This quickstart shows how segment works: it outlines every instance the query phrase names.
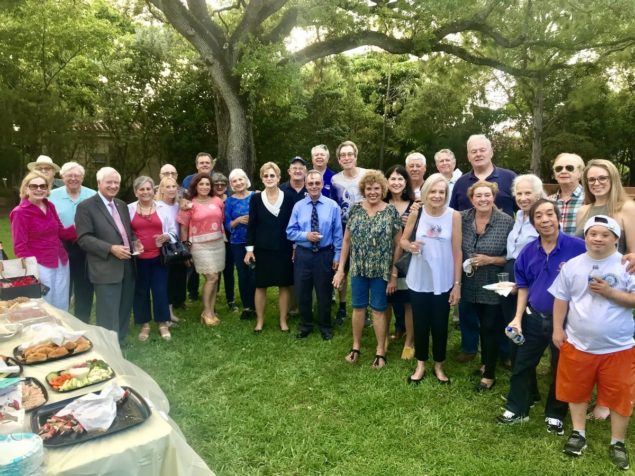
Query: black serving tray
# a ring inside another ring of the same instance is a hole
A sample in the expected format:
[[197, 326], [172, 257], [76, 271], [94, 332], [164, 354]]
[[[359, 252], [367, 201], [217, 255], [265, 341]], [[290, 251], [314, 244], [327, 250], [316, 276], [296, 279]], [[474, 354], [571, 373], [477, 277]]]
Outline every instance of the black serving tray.
[[43, 364], [65, 359], [74, 356], [83, 354], [92, 350], [93, 344], [91, 340], [85, 337], [84, 337], [90, 344], [89, 348], [80, 352], [76, 352], [75, 350], [69, 351], [69, 353], [65, 355], [57, 357], [53, 357], [43, 361], [28, 363], [21, 352], [21, 344], [13, 349], [14, 358], [19, 364], [26, 365], [36, 365]]
[[[110, 435], [122, 431], [140, 424], [147, 420], [151, 414], [151, 410], [143, 397], [130, 387], [122, 386], [123, 389], [129, 392], [128, 398], [121, 404], [117, 405], [117, 414], [109, 429], [103, 432], [97, 432], [67, 435], [57, 435], [50, 439], [43, 442], [44, 446], [50, 448], [55, 448], [78, 444], [98, 438]], [[46, 423], [47, 419], [76, 399], [84, 395], [71, 398], [50, 404], [40, 408], [35, 412], [31, 414], [31, 428], [33, 432], [37, 434], [42, 426]]]
[[22, 365], [18, 361], [11, 357], [5, 356], [0, 356], [0, 360], [1, 359], [8, 365], [16, 365], [19, 367], [19, 371], [16, 373], [6, 374], [2, 374], [4, 373], [0, 372], [0, 378], [8, 378], [17, 377], [21, 374], [23, 369]]
[[29, 413], [39, 408], [40, 408], [48, 402], [48, 393], [45, 387], [38, 379], [31, 377], [27, 377], [25, 378], [24, 379], [24, 383], [30, 383], [35, 385], [40, 388], [42, 392], [45, 399], [45, 401], [41, 404], [30, 409], [25, 409], [25, 412]]
[[[61, 372], [69, 370], [69, 367], [55, 371], [51, 372], [45, 376], [45, 380], [47, 384], [51, 389], [53, 391], [59, 393], [66, 393], [83, 389], [91, 386], [100, 384], [108, 381], [113, 379], [117, 375], [110, 365], [106, 363], [111, 370], [111, 374], [108, 378], [73, 389], [67, 390], [59, 390], [54, 388], [50, 383], [48, 377], [51, 374], [55, 373], [59, 375]], [[85, 362], [91, 362], [90, 361]]]

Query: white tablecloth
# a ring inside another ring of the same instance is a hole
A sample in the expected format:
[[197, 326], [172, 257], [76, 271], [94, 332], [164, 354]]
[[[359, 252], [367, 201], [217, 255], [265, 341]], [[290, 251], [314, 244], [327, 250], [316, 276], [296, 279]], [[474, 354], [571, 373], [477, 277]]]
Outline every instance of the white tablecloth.
[[[148, 420], [139, 425], [119, 433], [72, 446], [56, 449], [45, 449], [45, 474], [56, 475], [129, 475], [202, 476], [214, 474], [188, 444], [176, 424], [169, 416], [169, 401], [153, 379], [141, 369], [123, 358], [118, 343], [116, 333], [100, 327], [85, 324], [71, 315], [45, 304], [48, 313], [56, 317], [66, 326], [74, 330], [87, 330], [86, 337], [93, 341], [93, 349], [87, 353], [46, 364], [25, 366], [22, 376], [37, 378], [47, 389], [49, 397], [47, 404], [101, 389], [104, 383], [65, 393], [54, 392], [45, 381], [46, 374], [89, 359], [98, 358], [105, 360], [116, 372], [115, 382], [131, 387], [144, 397], [152, 408], [152, 413]], [[23, 340], [19, 335], [11, 340], [0, 343], [0, 355], [12, 356], [14, 348]], [[30, 413], [27, 420], [25, 431], [30, 431]]]

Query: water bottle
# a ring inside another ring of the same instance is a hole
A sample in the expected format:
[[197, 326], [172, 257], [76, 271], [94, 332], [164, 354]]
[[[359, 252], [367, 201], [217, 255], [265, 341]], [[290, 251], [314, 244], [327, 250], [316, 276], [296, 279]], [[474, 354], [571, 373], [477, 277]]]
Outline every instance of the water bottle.
[[599, 269], [599, 265], [593, 265], [592, 269], [589, 274], [588, 277], [588, 281], [589, 283], [593, 281], [593, 279], [597, 278], [600, 279], [602, 278], [602, 274]]
[[508, 338], [516, 345], [520, 345], [524, 344], [525, 340], [524, 336], [518, 332], [516, 328], [509, 326], [508, 325], [505, 329], [505, 333]]

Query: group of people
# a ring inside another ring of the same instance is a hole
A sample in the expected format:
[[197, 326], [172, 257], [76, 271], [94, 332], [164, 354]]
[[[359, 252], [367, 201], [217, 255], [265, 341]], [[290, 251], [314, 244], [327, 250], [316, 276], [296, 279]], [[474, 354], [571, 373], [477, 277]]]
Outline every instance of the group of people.
[[[169, 340], [175, 309], [184, 306], [186, 292], [198, 293], [198, 274], [203, 274], [201, 323], [210, 327], [220, 323], [215, 307], [220, 277], [224, 275], [228, 306], [234, 309], [234, 265], [243, 308], [241, 319], [255, 318], [255, 334], [264, 331], [267, 288], [278, 287], [279, 330], [287, 334], [289, 309], [297, 304], [301, 320], [296, 338], [305, 340], [317, 327], [324, 341], [332, 339], [334, 327], [345, 320], [347, 288], [350, 276], [352, 344], [344, 359], [351, 364], [360, 361], [363, 330], [369, 306], [376, 340], [372, 368], [384, 368], [391, 316], [396, 315], [395, 337], [406, 334], [402, 358], [416, 358], [416, 367], [406, 381], [418, 385], [426, 376], [431, 353], [431, 373], [440, 384], [451, 384], [443, 366], [447, 356], [448, 324], [451, 306], [458, 306], [462, 348], [456, 361], [469, 363], [480, 352], [480, 376], [474, 390], [485, 393], [495, 386], [498, 360], [511, 362], [512, 374], [504, 412], [495, 419], [505, 425], [525, 421], [539, 395], [535, 370], [547, 346], [551, 351], [552, 379], [545, 407], [545, 423], [549, 432], [564, 435], [564, 418], [570, 409], [573, 429], [563, 451], [579, 456], [586, 446], [586, 408], [596, 386], [595, 418], [612, 417], [611, 460], [621, 469], [629, 466], [624, 440], [635, 394], [634, 326], [631, 310], [635, 305], [635, 279], [629, 273], [635, 265], [635, 204], [623, 189], [618, 171], [610, 161], [595, 159], [585, 164], [577, 154], [562, 153], [552, 163], [558, 191], [547, 198], [541, 179], [532, 174], [521, 175], [493, 164], [493, 146], [485, 135], [474, 135], [467, 140], [467, 156], [472, 169], [462, 175], [451, 150], [443, 148], [434, 157], [437, 171], [426, 178], [426, 157], [416, 151], [385, 172], [357, 167], [358, 148], [348, 140], [335, 149], [341, 172], [329, 169], [329, 148], [320, 144], [311, 149], [311, 168], [301, 156], [290, 159], [287, 182], [281, 183], [281, 167], [270, 161], [258, 170], [263, 190], [252, 192], [249, 176], [241, 169], [232, 170], [228, 177], [213, 171], [215, 161], [209, 153], [196, 156], [196, 171], [179, 186], [176, 168], [168, 163], [161, 168], [159, 186], [148, 176], [137, 177], [132, 184], [137, 201], [127, 205], [117, 198], [122, 177], [109, 166], [97, 171], [97, 192], [82, 187], [84, 168], [71, 161], [60, 168], [44, 155], [30, 165], [21, 187], [22, 202], [10, 214], [16, 256], [37, 256], [42, 281], [52, 289], [46, 300], [67, 310], [69, 295], [74, 295], [76, 315], [87, 321], [94, 291], [98, 325], [117, 331], [121, 342], [127, 333], [131, 308], [140, 330], [138, 339], [148, 340], [152, 316], [163, 339]], [[160, 248], [166, 241], [190, 241], [193, 263], [161, 264]], [[337, 290], [340, 305], [333, 320], [330, 301]], [[64, 185], [52, 191], [54, 173], [59, 171]], [[505, 336], [505, 330], [525, 341], [514, 346]], [[502, 280], [498, 290], [508, 289], [500, 294], [490, 286]], [[315, 294], [317, 321], [312, 317]]]

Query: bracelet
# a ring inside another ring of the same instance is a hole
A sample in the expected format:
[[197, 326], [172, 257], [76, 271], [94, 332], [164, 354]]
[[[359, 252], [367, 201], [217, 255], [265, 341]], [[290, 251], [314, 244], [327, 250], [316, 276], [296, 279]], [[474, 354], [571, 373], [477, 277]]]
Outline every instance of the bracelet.
[[461, 282], [459, 281], [455, 281], [454, 284], [456, 286], [460, 286], [461, 284]]

